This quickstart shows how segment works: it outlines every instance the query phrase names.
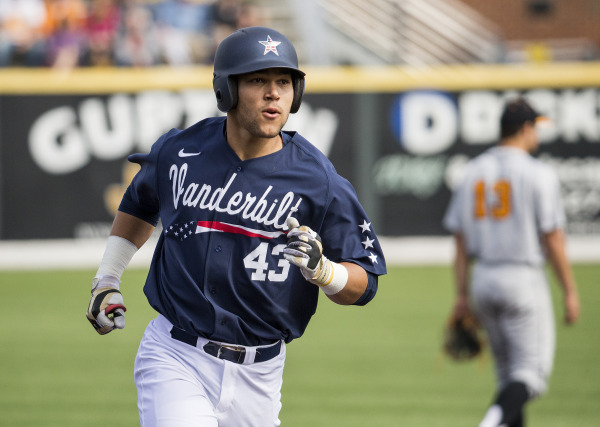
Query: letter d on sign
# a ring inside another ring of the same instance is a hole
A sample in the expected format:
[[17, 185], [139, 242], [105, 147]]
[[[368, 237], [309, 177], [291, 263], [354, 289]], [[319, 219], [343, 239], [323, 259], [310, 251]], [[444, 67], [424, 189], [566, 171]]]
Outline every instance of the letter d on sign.
[[448, 93], [432, 91], [413, 91], [400, 95], [392, 107], [392, 127], [400, 144], [407, 152], [417, 155], [430, 155], [442, 152], [449, 148], [455, 141], [458, 133], [458, 110], [455, 102]]

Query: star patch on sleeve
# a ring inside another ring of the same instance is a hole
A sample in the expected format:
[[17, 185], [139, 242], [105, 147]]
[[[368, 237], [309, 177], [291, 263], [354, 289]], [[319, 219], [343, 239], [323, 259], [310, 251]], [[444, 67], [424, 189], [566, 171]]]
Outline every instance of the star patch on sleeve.
[[[375, 239], [371, 239], [369, 235], [371, 231], [371, 223], [364, 219], [362, 224], [357, 225], [361, 230], [361, 240], [363, 233], [368, 233], [364, 241], [361, 241], [361, 243], [364, 247], [365, 252], [370, 248], [375, 249], [374, 246]], [[369, 255], [368, 256], [372, 264], [378, 264], [377, 255], [370, 251], [368, 251]]]
[[373, 244], [374, 240], [375, 239], [370, 239], [368, 236], [365, 241], [361, 242], [365, 247], [365, 250], [369, 248], [374, 248]]
[[377, 258], [378, 258], [377, 255], [374, 254], [370, 252], [370, 253], [369, 257], [371, 261], [373, 264], [377, 264], [378, 263]]
[[367, 223], [366, 219], [364, 220], [362, 225], [358, 225], [362, 230], [361, 234], [365, 232], [369, 232], [371, 231], [370, 229], [371, 223]]

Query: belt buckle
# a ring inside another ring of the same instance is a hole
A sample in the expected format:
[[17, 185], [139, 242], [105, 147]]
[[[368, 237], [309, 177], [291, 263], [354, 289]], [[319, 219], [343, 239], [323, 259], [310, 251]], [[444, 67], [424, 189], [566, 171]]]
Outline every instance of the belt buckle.
[[219, 343], [216, 357], [219, 359], [222, 359], [223, 351], [223, 349], [228, 350], [234, 352], [238, 354], [237, 360], [233, 362], [239, 363], [243, 363], [245, 356], [246, 350], [244, 347], [240, 347], [228, 345], [224, 345], [220, 344]]

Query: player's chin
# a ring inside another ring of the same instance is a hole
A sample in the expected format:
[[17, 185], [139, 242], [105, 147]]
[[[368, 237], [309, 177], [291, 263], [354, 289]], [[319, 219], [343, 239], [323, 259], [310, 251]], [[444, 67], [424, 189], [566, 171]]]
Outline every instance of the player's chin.
[[265, 139], [271, 139], [276, 137], [279, 135], [279, 131], [276, 132], [272, 131], [274, 132], [268, 131], [270, 132], [262, 132], [257, 135], [259, 137]]
[[273, 138], [278, 135], [285, 124], [285, 121], [281, 122], [282, 121], [270, 121], [272, 122], [263, 123], [260, 127], [260, 131], [261, 135], [260, 136], [264, 138]]

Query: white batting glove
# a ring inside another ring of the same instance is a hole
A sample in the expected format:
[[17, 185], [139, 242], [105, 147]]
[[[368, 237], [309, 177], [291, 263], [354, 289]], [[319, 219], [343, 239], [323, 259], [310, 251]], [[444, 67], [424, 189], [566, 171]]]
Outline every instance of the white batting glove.
[[[126, 309], [123, 298], [118, 288], [119, 279], [110, 277], [106, 280], [106, 275], [101, 280], [105, 280], [105, 284], [100, 284], [98, 278], [94, 278], [92, 292], [86, 315], [87, 318], [98, 333], [102, 335], [109, 333], [114, 329], [123, 329], [125, 326], [125, 314]], [[107, 286], [106, 282], [110, 283], [115, 281], [109, 279], [116, 279], [117, 283], [108, 285]]]
[[331, 295], [340, 291], [345, 285], [348, 279], [348, 273], [345, 267], [341, 265], [328, 260], [323, 254], [322, 242], [320, 236], [308, 226], [300, 226], [296, 218], [288, 217], [287, 224], [289, 229], [287, 246], [283, 250], [284, 258], [291, 263], [299, 267], [304, 278], [308, 281], [320, 287], [326, 294]]

